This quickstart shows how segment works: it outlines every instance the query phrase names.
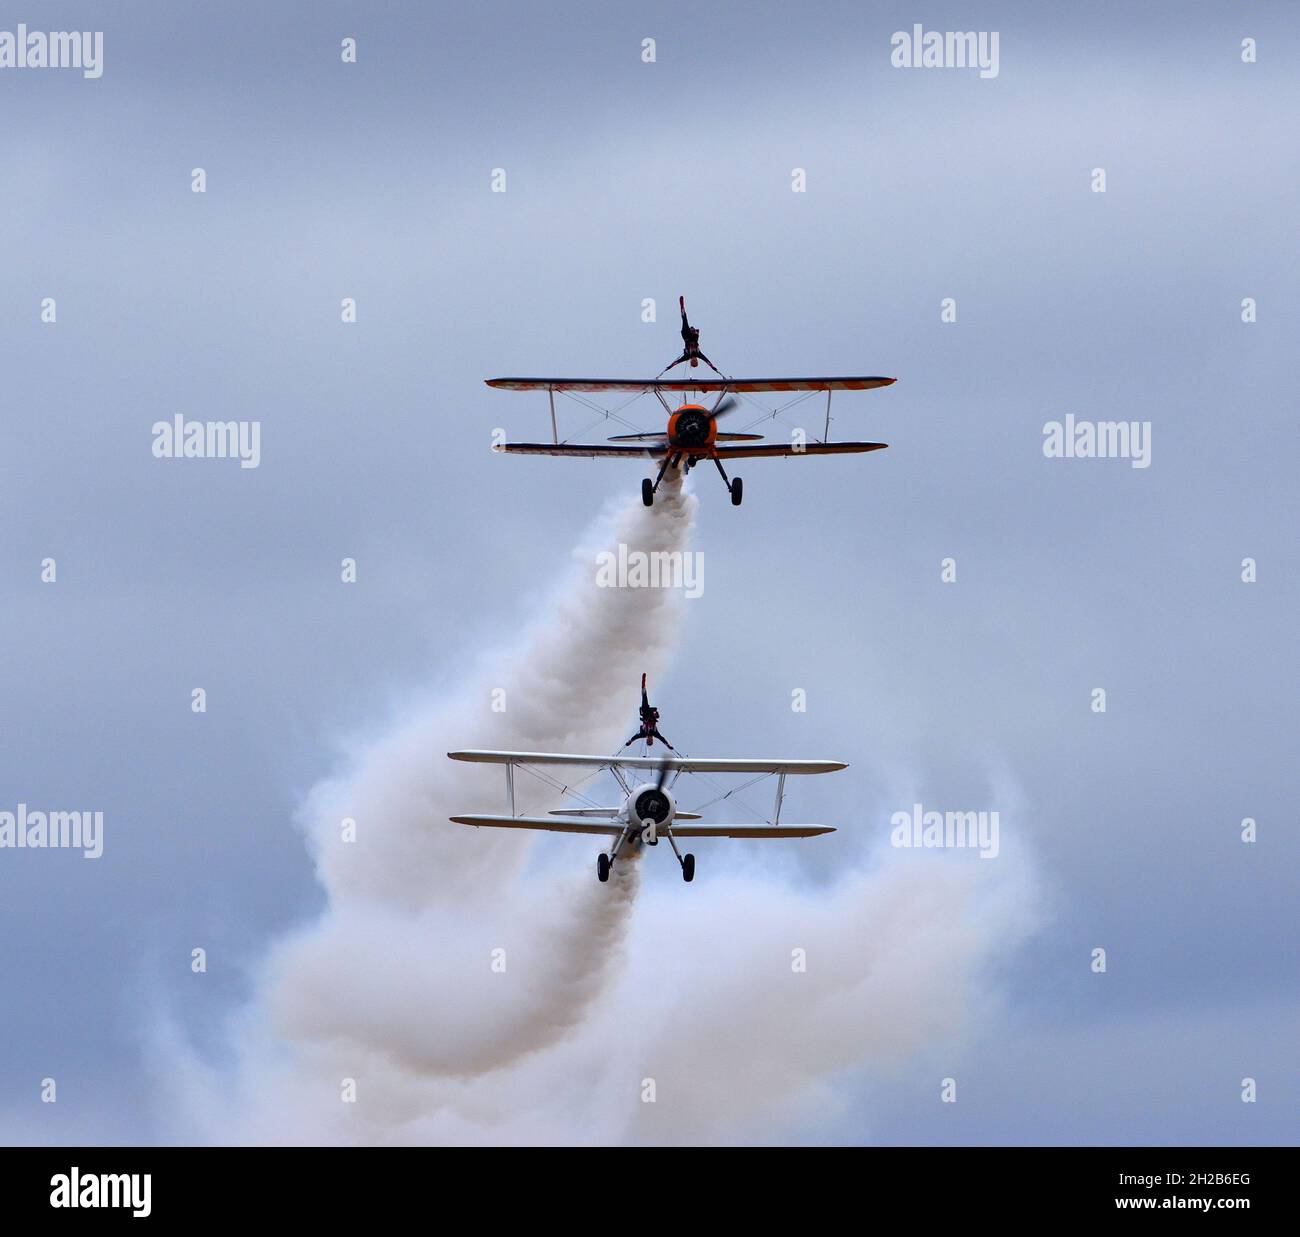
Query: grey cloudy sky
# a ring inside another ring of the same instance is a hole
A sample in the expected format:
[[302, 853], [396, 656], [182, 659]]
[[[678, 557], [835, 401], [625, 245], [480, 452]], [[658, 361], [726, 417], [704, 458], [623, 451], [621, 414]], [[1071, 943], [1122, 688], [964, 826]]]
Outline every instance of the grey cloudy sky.
[[[546, 433], [545, 397], [487, 390], [493, 373], [653, 374], [676, 353], [675, 296], [685, 293], [707, 352], [727, 373], [884, 373], [898, 385], [837, 400], [835, 432], [891, 443], [873, 456], [747, 464], [745, 506], [733, 510], [714, 475], [694, 474], [707, 589], [686, 607], [686, 648], [657, 686], [667, 734], [692, 752], [835, 755], [852, 769], [799, 791], [799, 813], [841, 825], [834, 837], [769, 860], [796, 889], [818, 891], [880, 843], [897, 808], [1003, 808], [1006, 847], [1034, 872], [1036, 928], [1007, 941], [977, 1026], [884, 1067], [847, 1070], [841, 1108], [762, 1137], [889, 1142], [1278, 1142], [1296, 1137], [1296, 588], [1295, 392], [1300, 21], [1289, 4], [928, 4], [444, 6], [52, 4], [0, 11], [0, 28], [104, 29], [104, 75], [0, 70], [5, 405], [0, 530], [4, 638], [0, 806], [99, 807], [108, 821], [104, 858], [0, 850], [1, 1132], [12, 1139], [149, 1139], [161, 1130], [149, 1033], [161, 1009], [216, 1059], [268, 945], [323, 905], [294, 812], [353, 735], [377, 735], [415, 698], [456, 686], [464, 665], [525, 625], [595, 514], [640, 483], [636, 464], [492, 456], [493, 428], [530, 440]], [[154, 460], [149, 427], [175, 415], [261, 420], [262, 466]], [[890, 68], [890, 34], [913, 26], [1000, 31], [1000, 76]], [[1066, 417], [1150, 421], [1152, 465], [1044, 459], [1042, 425]], [[652, 900], [654, 940], [672, 942], [675, 901], [711, 896], [705, 879]], [[946, 1074], [962, 1080], [958, 1105], [935, 1101]], [[643, 880], [668, 887], [674, 875], [660, 854]], [[201, 981], [188, 972], [194, 944], [213, 958]], [[58, 1105], [38, 1104], [44, 1076], [59, 1078]], [[358, 585], [338, 583], [342, 556], [358, 559]], [[359, 39], [358, 64], [339, 63], [342, 36]], [[722, 869], [733, 853], [714, 843], [700, 863]], [[357, 298], [359, 322], [339, 323], [341, 297]], [[192, 687], [208, 690], [208, 714], [190, 714]], [[1245, 1076], [1259, 1080], [1259, 1103], [1238, 1100]], [[1094, 947], [1109, 951], [1107, 975], [1089, 972]]]

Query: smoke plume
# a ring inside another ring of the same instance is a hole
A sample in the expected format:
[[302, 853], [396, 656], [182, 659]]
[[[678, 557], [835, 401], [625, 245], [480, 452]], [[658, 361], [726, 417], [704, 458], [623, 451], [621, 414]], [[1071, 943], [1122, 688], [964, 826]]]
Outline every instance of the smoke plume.
[[[840, 1078], [907, 1059], [918, 1047], [960, 1037], [980, 1008], [991, 959], [1027, 928], [1028, 881], [1013, 860], [933, 863], [933, 855], [870, 854], [828, 889], [797, 887], [731, 851], [707, 889], [656, 880], [638, 901], [639, 863], [618, 864], [608, 885], [594, 880], [594, 846], [578, 847], [560, 837], [448, 824], [452, 812], [501, 810], [500, 771], [444, 758], [459, 746], [610, 752], [626, 737], [629, 683], [664, 666], [678, 638], [682, 601], [673, 590], [596, 587], [595, 553], [625, 543], [631, 550], [688, 550], [695, 502], [669, 477], [653, 509], [636, 505], [606, 516], [534, 625], [513, 649], [487, 654], [457, 694], [356, 750], [346, 769], [313, 790], [301, 815], [328, 903], [323, 915], [273, 948], [258, 977], [257, 998], [233, 1026], [234, 1076], [171, 1043], [168, 1111], [181, 1111], [179, 1136], [226, 1142], [682, 1142], [775, 1137], [834, 1111]], [[562, 805], [565, 795], [516, 775], [518, 809], [532, 814]], [[495, 689], [505, 690], [504, 712], [489, 707]], [[343, 821], [355, 821], [355, 841], [344, 840]]]

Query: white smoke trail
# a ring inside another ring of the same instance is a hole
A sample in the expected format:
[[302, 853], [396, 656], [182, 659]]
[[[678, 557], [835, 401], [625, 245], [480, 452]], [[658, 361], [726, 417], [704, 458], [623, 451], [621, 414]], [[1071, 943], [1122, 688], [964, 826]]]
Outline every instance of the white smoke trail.
[[[669, 589], [596, 587], [595, 555], [620, 544], [647, 552], [684, 550], [689, 542], [696, 500], [682, 491], [679, 476], [669, 474], [652, 509], [635, 504], [601, 523], [591, 543], [575, 552], [575, 566], [546, 611], [512, 650], [487, 652], [456, 699], [411, 720], [361, 753], [347, 774], [316, 787], [305, 815], [315, 851], [318, 873], [334, 904], [364, 901], [408, 909], [480, 903], [487, 890], [511, 887], [528, 850], [527, 837], [507, 831], [471, 830], [445, 823], [449, 813], [473, 811], [487, 793], [501, 793], [483, 769], [447, 761], [448, 749], [480, 747], [521, 750], [606, 751], [625, 738], [629, 698], [643, 669], [655, 674], [675, 646], [683, 602], [680, 592]], [[562, 801], [538, 785], [535, 799], [525, 798], [529, 784], [519, 778], [519, 810], [548, 810]], [[356, 842], [342, 842], [340, 820], [357, 821]], [[490, 692], [504, 690], [506, 710], [493, 713]]]
[[[991, 964], [1029, 928], [1032, 884], [1025, 864], [1007, 853], [993, 863], [885, 849], [824, 890], [795, 889], [728, 852], [733, 868], [685, 891], [680, 882], [656, 882], [635, 909], [640, 865], [624, 865], [605, 886], [588, 870], [556, 876], [529, 858], [529, 836], [446, 824], [450, 812], [485, 809], [484, 794], [501, 794], [484, 768], [445, 760], [449, 747], [609, 751], [625, 737], [628, 684], [663, 664], [676, 641], [680, 596], [655, 590], [595, 588], [594, 552], [620, 542], [644, 550], [686, 549], [695, 502], [670, 481], [655, 507], [624, 510], [578, 558], [573, 577], [511, 655], [486, 659], [457, 699], [409, 721], [358, 754], [351, 769], [313, 791], [304, 814], [329, 902], [324, 916], [274, 950], [236, 1037], [236, 1079], [187, 1058], [172, 1069], [172, 1107], [187, 1111], [177, 1136], [225, 1141], [482, 1142], [492, 1143], [746, 1140], [777, 1136], [815, 1114], [824, 1123], [835, 1111], [844, 1075], [897, 1061], [968, 1031], [983, 1005]], [[489, 712], [489, 690], [507, 689], [506, 713]], [[357, 842], [339, 841], [344, 816], [357, 820]], [[544, 792], [528, 811], [558, 806], [560, 795]], [[345, 1080], [355, 1081], [356, 1103], [340, 1102]], [[656, 1103], [642, 1103], [647, 1079], [654, 1079]], [[503, 973], [489, 964], [498, 949], [507, 962]]]
[[[682, 491], [680, 475], [669, 474], [650, 510], [637, 503], [605, 516], [546, 610], [511, 650], [485, 655], [455, 699], [413, 717], [355, 754], [348, 771], [314, 788], [301, 815], [330, 904], [321, 918], [274, 949], [261, 980], [259, 1001], [246, 1020], [244, 1083], [250, 1088], [217, 1136], [237, 1140], [258, 1124], [259, 1096], [291, 1090], [311, 1076], [313, 1061], [328, 1060], [332, 1079], [388, 1070], [409, 1081], [428, 1075], [475, 1076], [545, 1048], [571, 1028], [602, 990], [617, 962], [640, 877], [637, 864], [618, 865], [609, 884], [598, 884], [589, 871], [539, 883], [519, 879], [532, 843], [524, 832], [468, 829], [447, 821], [453, 812], [502, 810], [500, 771], [446, 760], [448, 749], [467, 747], [607, 752], [622, 741], [640, 671], [657, 674], [677, 640], [684, 598], [674, 589], [597, 587], [596, 553], [620, 546], [647, 553], [685, 551], [689, 544], [696, 500]], [[561, 805], [564, 794], [516, 775], [519, 810], [533, 814]], [[251, 1084], [275, 1039], [294, 1045], [298, 1058], [266, 1086]], [[312, 1119], [286, 1128], [285, 1137], [346, 1138]], [[497, 689], [505, 691], [504, 711], [491, 709]], [[505, 957], [505, 973], [489, 966], [495, 956]], [[344, 821], [354, 822], [354, 840], [346, 840]]]
[[[463, 907], [410, 909], [338, 902], [322, 920], [277, 952], [265, 993], [277, 1030], [298, 1043], [333, 1044], [341, 1057], [380, 1058], [412, 1075], [441, 1074], [471, 1076], [500, 1068], [551, 1045], [583, 1016], [620, 960], [628, 916], [639, 885], [639, 864], [617, 864], [608, 886], [594, 880], [594, 862], [563, 879], [526, 883], [509, 892], [509, 902], [474, 911]], [[506, 960], [505, 974], [490, 969], [495, 950]]]

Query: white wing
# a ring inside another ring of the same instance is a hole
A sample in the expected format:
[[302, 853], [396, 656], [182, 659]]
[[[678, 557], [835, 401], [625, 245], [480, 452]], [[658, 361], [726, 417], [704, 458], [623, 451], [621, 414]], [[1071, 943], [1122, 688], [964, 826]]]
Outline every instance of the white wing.
[[832, 772], [847, 768], [846, 762], [827, 760], [777, 760], [680, 758], [607, 756], [485, 750], [463, 750], [446, 753], [450, 759], [462, 761], [507, 764], [550, 765], [579, 765], [643, 770], [649, 772], [657, 772], [666, 766], [670, 771], [716, 773], [818, 774]]
[[685, 826], [679, 827], [674, 824], [670, 827], [672, 835], [677, 838], [722, 837], [744, 839], [769, 838], [802, 838], [816, 836], [836, 831], [834, 827], [818, 825], [725, 825]]
[[623, 830], [622, 824], [604, 823], [593, 823], [589, 821], [564, 819], [555, 817], [523, 817], [496, 815], [459, 815], [448, 818], [454, 823], [472, 826], [483, 826], [611, 836], [619, 836]]
[[[609, 836], [619, 836], [623, 831], [623, 825], [612, 823], [597, 824], [587, 820], [565, 819], [554, 816], [540, 817], [520, 817], [500, 815], [459, 815], [448, 818], [454, 823], [478, 827], [483, 826]], [[833, 827], [817, 825], [728, 825], [680, 826], [673, 824], [670, 831], [677, 838], [718, 837], [744, 839], [767, 838], [801, 838], [815, 836], [836, 831]]]

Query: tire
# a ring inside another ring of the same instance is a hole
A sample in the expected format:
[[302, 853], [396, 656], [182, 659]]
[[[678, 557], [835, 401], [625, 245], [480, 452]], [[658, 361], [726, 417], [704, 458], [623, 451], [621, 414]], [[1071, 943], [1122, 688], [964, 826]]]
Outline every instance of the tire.
[[642, 500], [644, 505], [648, 507], [652, 506], [654, 501], [654, 489], [653, 484], [649, 478], [642, 479]]
[[682, 877], [684, 881], [689, 883], [693, 880], [695, 872], [695, 858], [693, 854], [689, 853], [683, 857]]
[[608, 856], [603, 852], [598, 855], [597, 866], [597, 870], [598, 880], [602, 882], [608, 882], [610, 871], [610, 865]]
[[730, 488], [732, 505], [737, 506], [741, 505], [743, 494], [743, 482], [740, 477], [736, 477], [731, 481]]

